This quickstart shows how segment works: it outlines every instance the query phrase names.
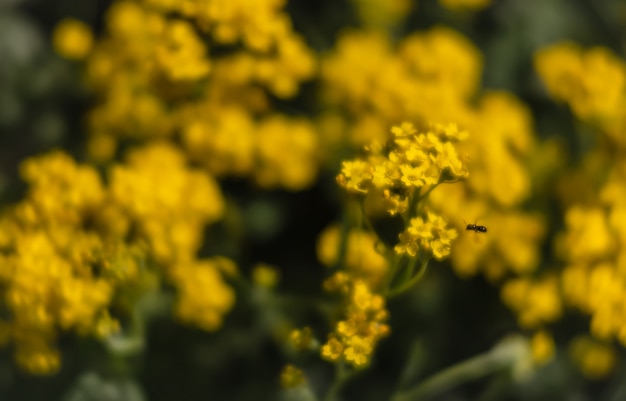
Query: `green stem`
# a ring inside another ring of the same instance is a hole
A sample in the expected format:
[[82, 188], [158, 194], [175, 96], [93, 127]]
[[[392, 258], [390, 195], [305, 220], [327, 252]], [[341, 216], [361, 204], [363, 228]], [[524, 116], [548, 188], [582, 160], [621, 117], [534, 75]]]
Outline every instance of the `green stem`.
[[373, 233], [375, 233], [376, 232], [371, 222], [367, 216], [365, 209], [365, 200], [363, 199], [359, 201], [360, 211], [361, 211], [360, 220], [360, 224], [361, 228], [364, 227], [366, 228]]
[[[403, 293], [409, 289], [413, 286], [423, 277], [427, 270], [429, 259], [426, 259], [421, 263], [419, 271], [410, 279], [399, 285], [398, 287], [388, 290], [387, 294], [386, 294], [388, 298], [392, 298], [399, 295]], [[415, 261], [417, 261], [417, 258], [412, 262], [411, 267], [414, 266]]]
[[347, 253], [348, 238], [350, 231], [350, 218], [348, 210], [351, 208], [345, 208], [342, 218], [340, 233], [340, 237], [338, 246], [337, 255], [336, 261], [333, 267], [334, 270], [337, 270], [343, 267]]
[[431, 398], [453, 387], [472, 380], [485, 376], [503, 369], [513, 367], [516, 363], [528, 358], [530, 353], [528, 341], [520, 336], [514, 336], [516, 337], [506, 338], [486, 353], [476, 356], [444, 370], [427, 379], [413, 388], [398, 393], [392, 397], [392, 401], [413, 401]]
[[323, 401], [333, 401], [337, 400], [337, 397], [341, 388], [345, 383], [352, 375], [343, 362], [339, 362], [336, 366], [336, 370], [335, 379], [333, 383], [329, 389], [324, 397]]
[[[438, 183], [433, 185], [423, 194], [419, 196], [420, 201], [421, 200], [425, 200], [430, 194], [433, 190], [437, 188], [440, 183], [439, 181]], [[426, 202], [421, 202], [420, 206], [416, 213], [417, 217], [418, 216], [422, 213], [422, 211], [425, 206]]]
[[385, 282], [383, 287], [386, 292], [388, 292], [390, 288], [392, 282], [397, 273], [399, 267], [402, 260], [402, 255], [394, 254], [394, 256], [392, 262], [385, 278]]

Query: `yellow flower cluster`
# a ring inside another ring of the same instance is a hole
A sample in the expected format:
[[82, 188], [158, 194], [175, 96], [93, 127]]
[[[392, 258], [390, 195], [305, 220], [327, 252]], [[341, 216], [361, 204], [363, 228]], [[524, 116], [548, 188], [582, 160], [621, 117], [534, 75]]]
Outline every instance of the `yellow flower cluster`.
[[93, 45], [93, 36], [90, 27], [81, 21], [72, 18], [68, 18], [61, 21], [57, 26], [53, 34], [53, 44], [55, 49], [60, 55], [69, 59], [82, 59], [87, 56]]
[[[481, 62], [478, 51], [461, 35], [448, 28], [436, 27], [427, 32], [411, 34], [401, 41], [395, 51], [388, 37], [380, 33], [354, 31], [346, 33], [339, 38], [335, 51], [326, 56], [322, 65], [322, 75], [327, 102], [333, 105], [345, 107], [359, 128], [361, 119], [372, 118], [383, 122], [382, 128], [401, 120], [433, 121], [458, 121], [467, 112], [465, 103], [477, 88], [481, 70]], [[349, 140], [357, 145], [364, 145], [375, 139], [382, 140], [386, 135], [384, 130], [377, 132], [371, 132], [369, 136], [352, 134]], [[368, 54], [368, 62], [363, 64], [363, 54]], [[356, 142], [360, 137], [366, 142]]]
[[545, 325], [553, 322], [559, 319], [562, 315], [562, 301], [559, 295], [559, 283], [556, 277], [548, 277], [538, 281], [532, 281], [527, 278], [523, 277], [507, 281], [502, 287], [502, 298], [505, 305], [506, 305], [518, 314], [518, 321], [521, 327], [533, 329], [541, 328]]
[[[621, 245], [626, 243], [626, 233], [623, 227], [623, 218], [626, 211], [626, 204], [620, 199], [621, 207], [613, 209], [607, 218], [603, 209], [572, 207], [566, 213], [566, 230], [557, 241], [557, 250], [567, 264], [562, 272], [563, 296], [566, 302], [591, 316], [590, 332], [598, 339], [608, 340], [615, 338], [626, 347], [626, 314], [622, 310], [623, 301], [626, 294], [626, 277], [624, 273], [626, 254]], [[626, 189], [624, 184], [622, 190]]]
[[531, 342], [531, 349], [533, 361], [538, 365], [543, 365], [550, 361], [554, 355], [555, 349], [555, 345], [553, 337], [549, 333], [545, 331], [539, 331], [532, 337]]
[[[111, 6], [106, 19], [108, 36], [97, 42], [87, 62], [88, 81], [99, 97], [99, 103], [90, 113], [90, 156], [99, 161], [108, 161], [115, 155], [116, 147], [127, 138], [147, 140], [165, 137], [175, 137], [192, 159], [207, 167], [211, 174], [251, 175], [259, 185], [299, 190], [311, 184], [318, 168], [318, 144], [313, 125], [305, 121], [285, 117], [271, 112], [269, 93], [282, 98], [292, 97], [297, 93], [300, 82], [313, 76], [315, 67], [313, 55], [298, 35], [294, 33], [281, 1], [269, 0], [251, 4], [245, 1], [225, 3], [213, 0], [176, 2], [157, 0], [132, 1], [118, 0]], [[213, 47], [217, 47], [215, 58], [210, 54]]]
[[623, 137], [623, 130], [625, 126], [626, 114], [624, 110], [626, 102], [626, 65], [608, 49], [600, 47], [595, 47], [585, 51], [577, 44], [569, 42], [562, 42], [540, 50], [535, 57], [535, 64], [537, 71], [545, 83], [550, 94], [556, 99], [568, 103], [578, 118], [587, 121], [593, 121], [614, 134], [615, 139], [621, 139], [620, 143], [625, 144]]
[[551, 96], [568, 104], [578, 118], [595, 126], [609, 136], [616, 145], [622, 148], [626, 147], [626, 106], [626, 63], [608, 49], [601, 47], [596, 47], [586, 50], [573, 43], [563, 42], [543, 49], [535, 55], [535, 65]]
[[572, 359], [579, 367], [582, 373], [587, 377], [592, 379], [596, 379], [604, 377], [613, 370], [617, 362], [617, 358], [614, 350], [611, 346], [584, 336], [574, 339], [570, 347], [570, 355]]
[[561, 317], [564, 308], [572, 306], [591, 317], [589, 330], [594, 339], [583, 338], [573, 342], [571, 355], [586, 376], [593, 377], [605, 376], [616, 362], [611, 342], [615, 340], [626, 346], [626, 314], [623, 307], [626, 291], [626, 253], [623, 246], [626, 242], [626, 230], [623, 223], [626, 219], [626, 165], [624, 161], [624, 116], [626, 69], [624, 64], [607, 50], [598, 47], [585, 52], [573, 43], [560, 43], [539, 51], [535, 59], [535, 64], [551, 95], [557, 100], [567, 102], [576, 116], [600, 134], [606, 135], [603, 145], [586, 155], [579, 171], [565, 177], [557, 184], [564, 209], [564, 230], [556, 236], [554, 244], [555, 254], [565, 264], [562, 270], [535, 278], [528, 276], [511, 280], [502, 287], [503, 301], [516, 312], [521, 326], [533, 329], [540, 329]]
[[464, 221], [470, 224], [480, 224], [488, 227], [489, 232], [478, 239], [473, 235], [462, 235], [457, 242], [458, 251], [452, 255], [453, 265], [457, 273], [462, 276], [472, 275], [481, 270], [491, 280], [501, 279], [509, 270], [520, 275], [536, 270], [540, 255], [538, 246], [544, 234], [544, 221], [538, 214], [521, 211], [519, 206], [529, 197], [531, 186], [527, 163], [533, 152], [534, 144], [530, 114], [527, 108], [510, 94], [503, 92], [489, 92], [484, 94], [468, 125], [468, 129], [475, 134], [462, 144], [462, 151], [475, 156], [467, 163], [473, 172], [465, 182], [465, 188], [458, 186], [445, 186], [432, 193], [431, 202], [460, 225]]
[[175, 314], [181, 321], [195, 325], [204, 330], [213, 331], [221, 327], [223, 317], [233, 306], [235, 299], [234, 291], [223, 282], [222, 274], [232, 275], [235, 271], [235, 266], [232, 261], [224, 258], [213, 258], [179, 263], [173, 267], [170, 276], [178, 291], [178, 299], [174, 309]]
[[41, 374], [52, 373], [60, 367], [60, 354], [56, 346], [57, 337], [66, 332], [95, 337], [105, 338], [119, 329], [119, 321], [109, 313], [117, 305], [130, 305], [155, 285], [154, 275], [173, 281], [180, 294], [177, 313], [181, 319], [211, 330], [220, 327], [222, 317], [232, 306], [234, 299], [233, 291], [223, 282], [216, 262], [194, 260], [205, 226], [222, 216], [223, 202], [219, 189], [211, 177], [188, 168], [181, 154], [164, 143], [130, 153], [128, 164], [112, 166], [109, 184], [105, 186], [94, 167], [78, 164], [64, 153], [57, 151], [22, 163], [21, 174], [29, 186], [26, 198], [0, 216], [0, 293], [8, 311], [0, 323], [0, 344], [13, 344], [17, 363], [31, 372]]
[[[41, 374], [54, 372], [60, 367], [60, 355], [54, 343], [61, 331], [71, 331], [86, 335], [106, 336], [118, 328], [118, 323], [110, 318], [107, 308], [111, 300], [117, 279], [122, 282], [135, 279], [138, 268], [137, 262], [124, 247], [109, 249], [100, 236], [83, 228], [103, 203], [105, 192], [97, 172], [89, 167], [76, 165], [71, 158], [58, 151], [37, 159], [29, 159], [22, 164], [21, 174], [30, 186], [27, 198], [0, 217], [0, 292], [8, 310], [8, 320], [0, 323], [4, 343], [13, 343], [17, 364], [34, 373]], [[125, 254], [125, 263], [115, 267], [106, 263], [113, 253]], [[126, 273], [110, 271], [119, 268]]]
[[400, 234], [400, 242], [395, 248], [396, 253], [401, 254], [407, 254], [412, 257], [424, 258], [427, 254], [432, 254], [437, 260], [441, 260], [450, 254], [452, 240], [457, 237], [457, 230], [447, 228], [447, 221], [441, 216], [428, 212], [426, 221], [421, 216], [411, 219], [410, 224], [406, 230]]
[[468, 134], [460, 129], [454, 124], [432, 124], [419, 132], [411, 123], [404, 123], [391, 129], [393, 136], [384, 146], [371, 147], [367, 160], [360, 159], [343, 162], [341, 172], [337, 178], [338, 183], [349, 191], [357, 193], [368, 193], [372, 188], [382, 192], [388, 205], [387, 210], [392, 215], [406, 212], [409, 207], [409, 197], [419, 197], [422, 188], [430, 188], [445, 182], [451, 182], [468, 177], [467, 168], [458, 155], [454, 143], [465, 138]]
[[129, 153], [126, 164], [114, 166], [111, 170], [111, 178], [110, 189], [112, 198], [122, 214], [127, 216], [137, 225], [132, 228], [147, 240], [158, 262], [165, 264], [179, 262], [187, 262], [193, 259], [201, 243], [203, 227], [217, 220], [223, 215], [224, 201], [218, 186], [213, 178], [200, 170], [190, 169], [186, 164], [184, 155], [167, 143], [155, 143], [147, 147], [135, 150]]
[[312, 330], [308, 327], [304, 327], [303, 329], [297, 329], [292, 331], [289, 336], [289, 342], [295, 350], [300, 351], [304, 351], [313, 349], [317, 345], [317, 340], [313, 336]]
[[[459, 250], [451, 255], [454, 268], [458, 275], [467, 276], [482, 272], [493, 280], [500, 279], [510, 270], [518, 273], [536, 270], [539, 257], [539, 244], [544, 232], [544, 222], [538, 215], [521, 211], [519, 206], [530, 197], [531, 179], [527, 165], [536, 152], [529, 109], [511, 94], [506, 92], [477, 93], [482, 64], [478, 50], [463, 36], [448, 28], [436, 27], [428, 31], [411, 34], [394, 45], [389, 38], [380, 33], [352, 31], [341, 35], [334, 51], [325, 56], [322, 66], [326, 102], [339, 111], [324, 116], [322, 123], [328, 130], [345, 134], [344, 140], [352, 146], [366, 146], [374, 141], [385, 142], [387, 137], [386, 127], [400, 121], [454, 121], [473, 134], [458, 145], [457, 153], [472, 156], [462, 158], [463, 166], [472, 170], [463, 185], [440, 186], [429, 195], [430, 209], [442, 212], [457, 228], [464, 229], [463, 221], [487, 226], [490, 232], [477, 240], [475, 235], [461, 235], [457, 243]], [[364, 161], [360, 160], [344, 165], [345, 173], [354, 177], [346, 182], [353, 192], [362, 192], [375, 178]], [[399, 205], [388, 205], [390, 209], [402, 210], [406, 205], [392, 187], [387, 195]], [[368, 54], [368, 63], [362, 63], [363, 53]], [[409, 175], [401, 185], [411, 184]], [[346, 145], [334, 142], [333, 146]]]
[[303, 371], [299, 369], [293, 365], [286, 365], [283, 369], [280, 375], [280, 383], [282, 388], [286, 389], [290, 389], [297, 388], [306, 384], [306, 378], [304, 375]]
[[388, 318], [388, 313], [385, 307], [385, 299], [381, 296], [373, 293], [364, 281], [357, 279], [352, 279], [349, 275], [339, 272], [334, 275], [325, 282], [325, 289], [342, 294], [346, 298], [345, 318], [336, 324], [334, 332], [329, 335], [329, 339], [321, 348], [321, 354], [323, 358], [332, 362], [345, 362], [356, 368], [363, 368], [370, 362], [372, 354], [377, 344], [381, 339], [389, 334], [389, 327], [384, 323]]

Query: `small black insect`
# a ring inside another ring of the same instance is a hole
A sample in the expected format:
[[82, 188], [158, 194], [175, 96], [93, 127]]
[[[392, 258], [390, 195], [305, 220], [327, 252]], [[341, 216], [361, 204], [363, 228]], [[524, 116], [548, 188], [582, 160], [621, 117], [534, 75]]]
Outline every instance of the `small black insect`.
[[466, 222], [466, 230], [478, 232], [476, 233], [485, 233], [487, 232], [487, 228], [484, 226], [473, 224], [467, 224]]

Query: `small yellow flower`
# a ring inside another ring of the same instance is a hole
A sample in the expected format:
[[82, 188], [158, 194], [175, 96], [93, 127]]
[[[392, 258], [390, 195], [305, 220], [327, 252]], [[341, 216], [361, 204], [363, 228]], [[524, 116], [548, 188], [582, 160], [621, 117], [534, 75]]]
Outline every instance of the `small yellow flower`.
[[407, 232], [399, 233], [400, 242], [394, 247], [394, 251], [398, 254], [406, 254], [414, 258], [419, 250], [419, 246], [418, 243], [413, 235]]
[[612, 346], [592, 339], [587, 337], [579, 337], [572, 342], [570, 346], [570, 355], [585, 376], [591, 379], [600, 379], [607, 376], [613, 369], [617, 361], [616, 352]]
[[419, 167], [420, 166], [415, 167], [407, 164], [403, 164], [399, 166], [402, 174], [401, 182], [408, 188], [413, 187], [419, 188], [423, 186], [425, 182], [423, 178], [424, 174], [423, 168]]
[[356, 367], [362, 367], [368, 363], [370, 355], [372, 351], [372, 344], [367, 340], [359, 336], [355, 335], [351, 337], [350, 336], [349, 345], [344, 351], [344, 353], [346, 360]]
[[287, 389], [297, 388], [306, 384], [306, 379], [304, 375], [303, 371], [294, 366], [289, 364], [284, 367], [280, 375], [280, 383], [282, 388]]
[[279, 271], [274, 267], [269, 265], [263, 264], [258, 264], [254, 266], [252, 273], [252, 277], [253, 281], [256, 285], [270, 289], [275, 287], [279, 280]]
[[413, 236], [413, 237], [425, 240], [429, 240], [433, 238], [432, 227], [432, 221], [425, 222], [420, 216], [415, 218], [411, 219], [409, 229], [408, 227], [407, 232]]
[[544, 331], [539, 331], [532, 337], [531, 342], [531, 346], [532, 356], [535, 363], [539, 365], [543, 365], [549, 362], [554, 356], [555, 348], [554, 339], [548, 332]]
[[71, 59], [82, 59], [86, 57], [92, 48], [93, 38], [90, 27], [83, 22], [72, 18], [68, 18], [61, 21], [55, 28], [53, 35], [53, 42], [55, 50], [62, 56]]
[[430, 247], [433, 255], [437, 260], [441, 261], [450, 254], [451, 248], [449, 243], [445, 243], [440, 240], [435, 240], [430, 242]]
[[213, 259], [208, 259], [177, 264], [171, 271], [172, 281], [178, 291], [178, 299], [174, 309], [176, 316], [183, 322], [197, 326], [208, 331], [214, 331], [221, 327], [224, 316], [232, 307], [235, 301], [234, 291], [224, 282], [217, 265], [220, 262]]
[[350, 191], [358, 193], [366, 193], [368, 190], [368, 185], [372, 178], [370, 165], [364, 161], [358, 160], [353, 161], [343, 161], [341, 173], [337, 178], [338, 184]]
[[321, 354], [323, 358], [332, 362], [337, 361], [342, 354], [343, 350], [343, 346], [340, 341], [336, 340], [338, 339], [332, 335], [331, 335], [327, 343], [321, 347]]
[[407, 137], [409, 137], [416, 133], [417, 131], [412, 123], [408, 122], [404, 122], [399, 126], [395, 126], [391, 128], [391, 131], [395, 138], [400, 139]]
[[304, 327], [303, 329], [297, 329], [292, 331], [289, 336], [289, 342], [296, 350], [300, 351], [304, 351], [312, 349], [316, 342], [313, 336], [312, 330], [308, 327]]

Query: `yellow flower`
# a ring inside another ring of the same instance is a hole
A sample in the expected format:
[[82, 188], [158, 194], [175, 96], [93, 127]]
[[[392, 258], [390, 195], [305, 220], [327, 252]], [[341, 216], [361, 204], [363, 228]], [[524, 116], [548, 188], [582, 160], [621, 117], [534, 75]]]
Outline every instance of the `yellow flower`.
[[205, 330], [214, 331], [220, 327], [224, 316], [232, 307], [235, 301], [234, 291], [225, 283], [221, 275], [219, 266], [220, 260], [207, 260], [178, 264], [172, 269], [171, 278], [178, 291], [178, 299], [175, 308], [175, 315], [184, 322], [195, 325]]
[[417, 217], [410, 220], [410, 225], [407, 230], [408, 233], [417, 239], [429, 240], [433, 238], [432, 228], [432, 221], [426, 221], [421, 217]]
[[294, 366], [289, 364], [284, 367], [280, 375], [280, 383], [282, 388], [287, 389], [297, 388], [306, 384], [306, 380], [303, 371]]
[[346, 289], [344, 293], [346, 303], [344, 313], [345, 319], [337, 322], [334, 333], [329, 336], [329, 340], [321, 349], [322, 357], [336, 363], [340, 358], [356, 367], [361, 367], [368, 363], [370, 356], [379, 340], [389, 334], [389, 327], [384, 323], [388, 318], [388, 314], [385, 308], [385, 302], [384, 298], [373, 293], [366, 282], [358, 279], [353, 280], [348, 276], [345, 285]]
[[358, 193], [366, 193], [368, 190], [368, 185], [372, 178], [371, 169], [368, 163], [360, 160], [355, 160], [353, 161], [346, 161], [342, 162], [341, 174], [337, 178], [338, 184], [350, 191]]
[[263, 264], [258, 264], [254, 266], [252, 273], [253, 282], [257, 285], [261, 287], [269, 288], [269, 289], [273, 288], [277, 285], [279, 278], [279, 271], [274, 267], [269, 265]]
[[400, 242], [394, 247], [394, 251], [399, 255], [403, 254], [407, 254], [411, 257], [415, 257], [419, 251], [419, 243], [415, 240], [415, 236], [407, 232], [399, 233]]
[[584, 51], [576, 44], [569, 42], [561, 42], [540, 50], [535, 56], [535, 66], [538, 72], [545, 82], [549, 92], [557, 99], [569, 103], [575, 113], [583, 120], [598, 118], [603, 119], [615, 116], [623, 107], [624, 91], [626, 87], [626, 70], [622, 61], [606, 48], [597, 47]]
[[258, 162], [254, 175], [258, 184], [265, 188], [282, 187], [293, 191], [305, 189], [312, 184], [317, 174], [317, 164], [318, 141], [313, 126], [304, 120], [290, 119], [280, 116], [274, 116], [262, 122], [258, 128], [256, 143], [256, 155]]
[[210, 72], [210, 65], [205, 55], [206, 51], [202, 42], [196, 35], [192, 26], [185, 21], [179, 20], [175, 20], [166, 25], [163, 32], [163, 38], [157, 44], [155, 50], [156, 59], [163, 69], [168, 78], [175, 80], [196, 80], [204, 77]]
[[457, 234], [456, 230], [447, 228], [447, 221], [441, 216], [434, 213], [428, 212], [426, 221], [421, 217], [412, 218], [409, 226], [404, 233], [399, 234], [400, 242], [395, 248], [396, 253], [401, 254], [405, 253], [412, 257], [416, 256], [419, 249], [421, 248], [431, 253], [437, 260], [441, 260], [450, 254], [452, 240], [456, 238]]
[[537, 365], [543, 365], [547, 363], [554, 358], [555, 346], [553, 337], [548, 332], [544, 331], [539, 331], [532, 336], [531, 343], [531, 348], [533, 360]]
[[289, 342], [296, 350], [301, 351], [311, 350], [316, 344], [316, 340], [314, 339], [312, 331], [309, 327], [306, 327], [302, 329], [297, 329], [292, 331], [289, 336]]
[[111, 172], [111, 193], [113, 201], [131, 218], [137, 221], [137, 229], [149, 242], [156, 257], [160, 262], [187, 261], [193, 258], [200, 244], [205, 224], [213, 222], [221, 217], [224, 207], [224, 201], [218, 186], [212, 177], [198, 170], [187, 167], [182, 155], [173, 147], [165, 143], [157, 143], [142, 149], [136, 150], [129, 154], [128, 164], [114, 166]]
[[336, 338], [332, 335], [331, 335], [327, 343], [321, 347], [321, 356], [325, 359], [332, 362], [337, 361], [343, 353], [343, 346], [341, 342]]
[[355, 335], [350, 338], [349, 345], [344, 351], [344, 353], [346, 360], [356, 367], [362, 367], [369, 362], [369, 357], [372, 351], [372, 346], [370, 342], [365, 339]]
[[59, 23], [55, 28], [53, 35], [53, 42], [55, 50], [62, 56], [71, 59], [83, 59], [88, 55], [92, 47], [93, 41], [92, 33], [90, 27], [83, 22], [72, 18], [66, 18]]
[[613, 236], [611, 232], [604, 212], [599, 208], [586, 208], [575, 206], [568, 209], [565, 216], [566, 232], [559, 240], [562, 242], [557, 243], [558, 251], [569, 260], [580, 261], [595, 260], [610, 253], [615, 247]]
[[459, 140], [466, 136], [458, 133], [455, 125], [433, 125], [440, 132], [448, 132], [439, 136], [431, 132], [420, 132], [410, 123], [406, 122], [398, 126], [391, 127], [391, 137], [383, 148], [375, 143], [368, 147], [370, 153], [366, 160], [358, 159], [343, 162], [341, 172], [337, 177], [337, 182], [349, 191], [359, 193], [367, 193], [372, 185], [381, 190], [387, 204], [387, 213], [394, 215], [405, 211], [411, 197], [418, 196], [423, 187], [435, 186], [443, 182], [467, 177], [467, 167], [457, 156], [454, 146], [448, 140]]
[[608, 375], [613, 369], [617, 361], [615, 351], [610, 345], [599, 342], [586, 337], [579, 337], [572, 342], [570, 346], [570, 353], [571, 357], [581, 370], [584, 375], [591, 379], [599, 379]]
[[528, 279], [524, 278], [519, 278], [508, 281], [502, 286], [501, 295], [503, 302], [509, 307], [518, 313], [518, 319], [519, 323], [522, 327], [531, 328], [539, 327], [543, 324], [555, 321], [562, 316], [562, 303], [558, 288], [558, 283], [553, 277], [545, 278], [536, 282], [532, 282]]
[[58, 350], [51, 348], [44, 344], [33, 343], [29, 343], [28, 346], [19, 346], [16, 351], [15, 358], [17, 363], [31, 373], [43, 375], [56, 373], [60, 367], [60, 354]]
[[407, 188], [414, 187], [418, 188], [424, 186], [425, 182], [423, 178], [424, 174], [423, 168], [420, 166], [415, 167], [407, 164], [403, 164], [399, 166], [402, 176], [401, 181]]

